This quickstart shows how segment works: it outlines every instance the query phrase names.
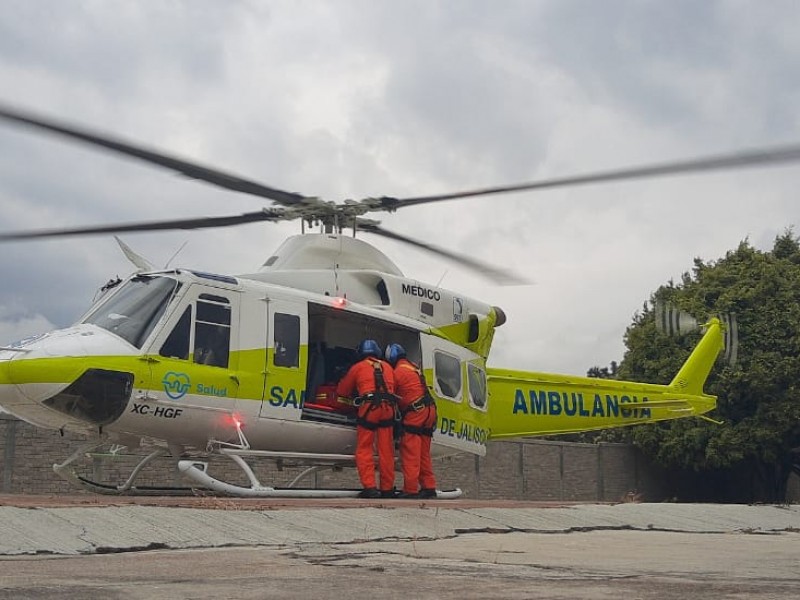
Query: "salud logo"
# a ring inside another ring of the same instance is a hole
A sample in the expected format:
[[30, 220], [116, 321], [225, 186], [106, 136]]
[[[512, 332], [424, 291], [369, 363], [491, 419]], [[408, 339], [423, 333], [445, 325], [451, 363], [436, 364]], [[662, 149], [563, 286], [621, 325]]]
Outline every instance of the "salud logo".
[[191, 385], [189, 376], [185, 373], [171, 372], [167, 372], [162, 381], [165, 391], [169, 398], [176, 400], [182, 398], [188, 391]]

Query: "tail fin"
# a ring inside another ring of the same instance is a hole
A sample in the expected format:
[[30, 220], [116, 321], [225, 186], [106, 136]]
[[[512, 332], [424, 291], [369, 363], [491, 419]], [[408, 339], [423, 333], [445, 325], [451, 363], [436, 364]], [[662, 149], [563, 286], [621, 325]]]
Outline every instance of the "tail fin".
[[724, 338], [721, 321], [717, 318], [713, 318], [703, 326], [707, 329], [702, 338], [689, 357], [669, 385], [686, 393], [697, 395], [703, 394], [703, 386], [719, 354], [724, 349]]

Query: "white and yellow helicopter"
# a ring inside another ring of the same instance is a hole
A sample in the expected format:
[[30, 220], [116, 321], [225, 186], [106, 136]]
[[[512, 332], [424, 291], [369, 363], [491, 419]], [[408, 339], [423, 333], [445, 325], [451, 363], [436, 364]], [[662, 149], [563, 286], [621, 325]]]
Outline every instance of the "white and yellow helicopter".
[[[491, 440], [592, 430], [704, 415], [715, 408], [716, 398], [703, 392], [703, 385], [723, 347], [724, 326], [711, 318], [699, 343], [668, 386], [500, 369], [487, 366], [495, 328], [507, 322], [502, 309], [458, 293], [406, 277], [384, 253], [354, 236], [361, 231], [408, 243], [475, 269], [499, 283], [515, 283], [514, 274], [389, 231], [363, 215], [448, 200], [553, 187], [800, 160], [799, 148], [784, 148], [441, 195], [404, 198], [378, 197], [338, 204], [275, 189], [256, 182], [18, 110], [0, 107], [0, 116], [6, 121], [64, 136], [148, 162], [221, 187], [271, 200], [271, 207], [242, 215], [0, 234], [0, 241], [94, 234], [217, 227], [260, 221], [300, 220], [304, 232], [285, 241], [256, 273], [231, 276], [183, 269], [156, 270], [122, 243], [123, 250], [139, 269], [128, 279], [114, 282], [75, 325], [17, 342], [0, 348], [0, 407], [35, 426], [85, 434], [89, 440], [54, 470], [85, 488], [104, 493], [144, 493], [135, 481], [145, 464], [168, 455], [195, 486], [234, 496], [356, 497], [359, 490], [280, 488], [262, 485], [247, 460], [255, 458], [291, 459], [314, 468], [352, 466], [356, 423], [349, 407], [336, 401], [336, 381], [353, 361], [357, 343], [366, 338], [403, 344], [412, 360], [421, 364], [439, 411], [433, 442], [436, 457], [465, 452], [482, 456]], [[88, 453], [103, 446], [152, 449], [121, 484], [109, 487], [73, 474], [72, 465]], [[212, 478], [206, 465], [213, 454], [230, 458], [248, 475], [249, 487]], [[459, 489], [437, 492], [441, 498], [458, 497]], [[321, 224], [321, 233], [304, 233], [312, 224]]]

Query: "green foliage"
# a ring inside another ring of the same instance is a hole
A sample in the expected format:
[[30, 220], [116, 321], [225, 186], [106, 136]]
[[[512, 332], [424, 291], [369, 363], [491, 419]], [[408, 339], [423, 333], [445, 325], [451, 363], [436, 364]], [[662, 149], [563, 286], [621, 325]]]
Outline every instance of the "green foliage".
[[608, 367], [602, 367], [594, 366], [588, 370], [587, 375], [589, 377], [595, 378], [612, 379], [617, 375], [618, 369], [618, 362], [612, 361]]
[[701, 319], [725, 313], [735, 313], [739, 326], [739, 361], [733, 366], [719, 365], [712, 373], [705, 390], [720, 397], [714, 418], [725, 422], [721, 427], [699, 419], [686, 419], [626, 430], [621, 436], [640, 446], [645, 453], [664, 466], [704, 471], [737, 468], [747, 464], [754, 475], [762, 478], [763, 500], [782, 500], [786, 482], [792, 467], [792, 449], [800, 447], [800, 245], [790, 229], [777, 237], [772, 252], [757, 251], [746, 240], [719, 261], [706, 263], [696, 258], [692, 273], [685, 274], [679, 286], [672, 283], [662, 286], [634, 319], [625, 336], [627, 351], [619, 369], [619, 378], [662, 383], [670, 381], [696, 342], [697, 336], [671, 338], [656, 331], [653, 306], [658, 298]]

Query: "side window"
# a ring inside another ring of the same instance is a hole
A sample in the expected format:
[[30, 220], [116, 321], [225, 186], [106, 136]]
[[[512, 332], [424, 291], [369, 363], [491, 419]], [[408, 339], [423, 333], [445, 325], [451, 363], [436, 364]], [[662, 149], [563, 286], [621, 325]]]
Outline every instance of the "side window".
[[459, 359], [451, 355], [438, 351], [434, 353], [434, 371], [436, 386], [439, 392], [445, 397], [452, 399], [459, 399], [461, 391], [461, 365]]
[[281, 313], [275, 313], [274, 318], [274, 344], [273, 365], [281, 367], [299, 367], [300, 325], [300, 316]]
[[195, 328], [194, 359], [195, 363], [227, 368], [229, 363], [230, 340], [231, 334], [231, 308], [229, 300], [223, 297], [209, 294], [201, 294], [197, 302], [197, 307]]
[[161, 356], [180, 359], [187, 360], [189, 356], [190, 335], [191, 325], [191, 306], [187, 306], [183, 314], [163, 344], [159, 352]]
[[471, 363], [467, 365], [467, 375], [469, 391], [469, 396], [471, 405], [481, 410], [486, 410], [487, 396], [486, 376], [484, 370], [480, 367]]

